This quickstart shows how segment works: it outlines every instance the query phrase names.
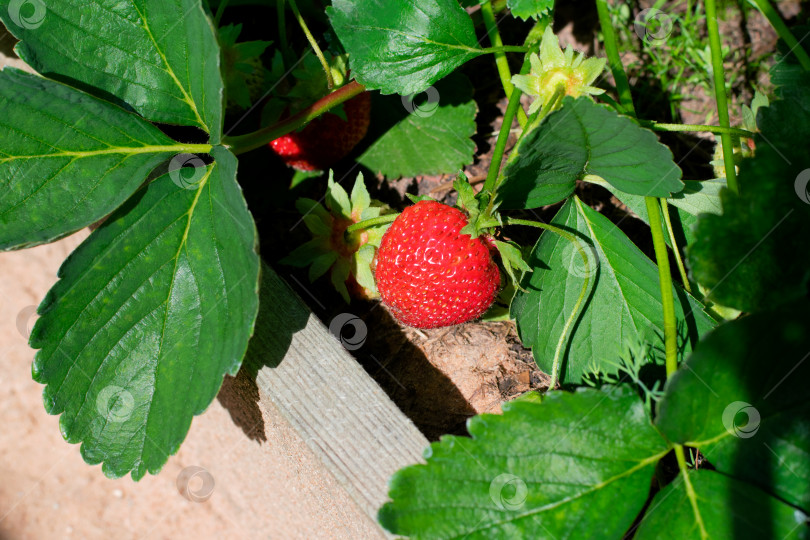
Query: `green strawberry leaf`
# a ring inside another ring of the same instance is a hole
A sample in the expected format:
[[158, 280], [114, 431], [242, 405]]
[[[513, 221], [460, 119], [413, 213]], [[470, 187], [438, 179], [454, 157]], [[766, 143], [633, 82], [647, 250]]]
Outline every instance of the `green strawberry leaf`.
[[[644, 341], [657, 345], [661, 342], [664, 325], [658, 271], [654, 263], [641, 252], [624, 233], [607, 219], [574, 196], [559, 211], [551, 222], [588, 240], [593, 246], [588, 266], [584, 264], [575, 245], [550, 232], [543, 232], [534, 249], [528, 264], [535, 270], [520, 283], [528, 292], [517, 291], [511, 307], [512, 316], [516, 319], [520, 338], [525, 345], [530, 346], [539, 367], [550, 372], [559, 339], [582, 288], [583, 278], [588, 277], [592, 283], [586, 302], [571, 331], [562, 359], [560, 380], [564, 383], [580, 383], [588, 373], [617, 374], [620, 355], [629, 343]], [[686, 351], [690, 349], [715, 324], [704, 312], [700, 303], [675, 285], [676, 313], [678, 318], [680, 339]], [[663, 359], [663, 351], [653, 348], [651, 352], [653, 361]]]
[[504, 415], [483, 415], [472, 418], [467, 424], [472, 439], [447, 435], [424, 452], [428, 464], [411, 466], [396, 472], [390, 483], [390, 502], [381, 507], [378, 518], [382, 525], [394, 534], [416, 538], [464, 538], [471, 539], [510, 538], [621, 538], [645, 503], [656, 463], [668, 450], [667, 444], [652, 426], [641, 400], [628, 388], [620, 386], [603, 391], [583, 389], [575, 393], [550, 392], [541, 401], [517, 400], [503, 405]]
[[[684, 181], [684, 189], [667, 200], [670, 206], [675, 207], [671, 211], [672, 220], [676, 233], [681, 232], [686, 244], [693, 242], [694, 238], [693, 229], [697, 221], [697, 216], [702, 213], [721, 214], [722, 210], [720, 199], [720, 191], [727, 186], [724, 178], [700, 181], [688, 180]], [[602, 186], [611, 192], [614, 196], [649, 225], [649, 220], [644, 197], [625, 193], [617, 189], [606, 182], [599, 181], [593, 182]], [[664, 239], [670, 243], [668, 234]]]
[[201, 5], [200, 0], [135, 0], [127, 2], [112, 2], [105, 0], [83, 0], [79, 2], [31, 2], [42, 7], [41, 17], [34, 21], [21, 19], [20, 12], [27, 3], [14, 0], [0, 0], [0, 17], [11, 33], [21, 40], [16, 49], [19, 56], [38, 72], [70, 83], [128, 106], [149, 120], [165, 123], [196, 126], [211, 134], [211, 143], [218, 144], [222, 129], [222, 81], [220, 73], [220, 53], [214, 30]]
[[507, 0], [507, 6], [515, 17], [518, 17], [524, 20], [531, 18], [537, 19], [546, 16], [554, 6], [554, 0]]
[[667, 383], [656, 421], [665, 436], [672, 441], [698, 447], [717, 471], [754, 484], [787, 502], [810, 512], [810, 400], [807, 393], [807, 382], [810, 377], [810, 334], [807, 327], [810, 320], [810, 304], [804, 299], [774, 311], [758, 313], [723, 325], [707, 336], [678, 372]]
[[[511, 281], [519, 289], [521, 278], [524, 273], [532, 272], [533, 270], [527, 263], [524, 258], [519, 245], [513, 242], [509, 242], [494, 240], [495, 244], [501, 257], [501, 261], [505, 270]], [[528, 292], [524, 289], [521, 290]]]
[[810, 252], [807, 248], [807, 240], [810, 236], [810, 156], [805, 146], [795, 142], [810, 139], [810, 88], [785, 89], [782, 99], [759, 111], [761, 134], [755, 135], [756, 151], [755, 157], [742, 160], [739, 175], [741, 192], [738, 196], [726, 190], [721, 193], [723, 215], [701, 215], [694, 232], [696, 239], [688, 248], [688, 260], [694, 278], [709, 290], [708, 299], [744, 311], [766, 309], [807, 295], [810, 281]]
[[[775, 91], [778, 97], [782, 88], [800, 88], [810, 86], [810, 73], [803, 68], [794, 52], [793, 48], [780, 39], [777, 44], [779, 53], [773, 66], [770, 70], [771, 83], [777, 86]], [[794, 25], [790, 30], [800, 45], [810, 54], [810, 25]]]
[[373, 142], [357, 160], [368, 168], [389, 178], [409, 177], [421, 175], [450, 174], [472, 163], [476, 145], [470, 138], [475, 134], [477, 106], [473, 98], [473, 89], [469, 80], [461, 73], [454, 73], [419, 96], [401, 97], [390, 97], [374, 94], [372, 108], [374, 112], [369, 137]]
[[[681, 540], [723, 540], [733, 538], [759, 538], [798, 539], [807, 538], [806, 515], [750, 485], [708, 470], [693, 471], [688, 472], [689, 487], [680, 475], [654, 497], [633, 538], [637, 540], [658, 540], [664, 536]], [[694, 509], [693, 500], [697, 506], [697, 515]]]
[[256, 250], [256, 231], [236, 179], [236, 157], [223, 147], [215, 147], [212, 153], [216, 163], [197, 169], [197, 182], [178, 185], [170, 172], [138, 191], [70, 256], [59, 271], [59, 279], [39, 307], [40, 316], [31, 335], [31, 346], [38, 349], [33, 368], [35, 380], [47, 385], [44, 390], [45, 409], [51, 414], [60, 414], [60, 429], [69, 443], [82, 442], [81, 455], [89, 464], [103, 463], [103, 473], [115, 478], [130, 472], [136, 481], [148, 472], [156, 474], [184, 440], [193, 416], [202, 413], [215, 397], [225, 374], [237, 374], [257, 315], [259, 259]]
[[350, 56], [350, 65], [353, 76], [370, 90], [380, 89], [384, 94], [396, 93], [406, 95], [424, 92], [435, 82], [453, 71], [462, 64], [484, 53], [479, 47], [472, 20], [456, 0], [334, 0], [327, 12], [338, 38]]
[[0, 250], [26, 247], [51, 241], [80, 229], [104, 217], [125, 201], [143, 182], [152, 170], [163, 161], [189, 151], [186, 146], [180, 145], [167, 137], [158, 129], [136, 115], [62, 84], [11, 68], [0, 71], [0, 188]]
[[574, 192], [576, 181], [597, 177], [626, 193], [645, 196], [667, 197], [682, 190], [681, 171], [674, 162], [671, 151], [659, 142], [654, 133], [637, 125], [629, 118], [620, 115], [606, 106], [598, 105], [588, 97], [576, 99], [566, 96], [562, 109], [551, 114], [537, 127], [524, 135], [510, 156], [504, 171], [504, 180], [498, 191], [498, 197], [504, 208], [534, 208], [559, 202]]

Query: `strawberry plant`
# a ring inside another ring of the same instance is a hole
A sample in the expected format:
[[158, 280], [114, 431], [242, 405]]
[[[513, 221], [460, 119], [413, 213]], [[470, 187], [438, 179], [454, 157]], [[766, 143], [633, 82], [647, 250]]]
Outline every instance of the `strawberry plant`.
[[[37, 351], [32, 376], [44, 386], [44, 402], [70, 443], [81, 443], [82, 456], [112, 477], [157, 473], [183, 441], [192, 420], [212, 402], [225, 375], [237, 373], [259, 309], [258, 233], [237, 177], [241, 154], [271, 151], [299, 171], [326, 171], [348, 158], [383, 178], [436, 174], [455, 174], [456, 207], [419, 195], [401, 213], [372, 197], [361, 174], [348, 192], [330, 172], [323, 200], [300, 198], [295, 205], [312, 237], [279, 262], [307, 270], [311, 281], [326, 275], [343, 298], [378, 298], [401, 323], [419, 328], [455, 325], [484, 318], [498, 295], [506, 299], [521, 340], [550, 378], [549, 391], [503, 404], [504, 414], [475, 416], [468, 425], [471, 438], [446, 436], [425, 451], [425, 462], [396, 473], [378, 521], [393, 534], [423, 538], [659, 538], [807, 537], [810, 506], [810, 402], [802, 394], [810, 363], [807, 238], [810, 233], [810, 57], [802, 44], [810, 29], [788, 29], [767, 0], [753, 2], [779, 33], [783, 47], [771, 70], [772, 96], [759, 96], [743, 114], [745, 129], [731, 126], [715, 0], [704, 3], [718, 125], [664, 124], [638, 117], [606, 0], [595, 0], [605, 52], [590, 56], [561, 45], [551, 28], [556, 6], [549, 0], [334, 0], [324, 11], [311, 3], [279, 0], [260, 40], [241, 41], [242, 26], [222, 23], [229, 2], [133, 0], [51, 4], [0, 0], [0, 18], [19, 40], [16, 51], [39, 75], [8, 68], [0, 72], [0, 250], [20, 249], [46, 243], [103, 220], [61, 267], [58, 281], [44, 299], [29, 342]], [[506, 106], [480, 190], [460, 170], [474, 161], [477, 106], [466, 66], [493, 60]], [[717, 179], [689, 179], [655, 132], [704, 132], [718, 135]], [[581, 189], [595, 184], [648, 224], [654, 260], [616, 224], [582, 200]], [[495, 15], [519, 18], [523, 38], [505, 45]], [[261, 114], [253, 130], [233, 132], [253, 111]], [[532, 246], [516, 242], [527, 231], [543, 231]], [[549, 223], [535, 218], [535, 210], [557, 208]], [[295, 51], [292, 30], [306, 46]]]

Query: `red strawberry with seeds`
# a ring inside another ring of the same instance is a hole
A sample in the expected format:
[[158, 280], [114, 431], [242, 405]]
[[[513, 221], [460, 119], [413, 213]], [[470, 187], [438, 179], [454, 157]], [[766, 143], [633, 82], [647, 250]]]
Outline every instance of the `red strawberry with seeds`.
[[460, 232], [468, 224], [468, 218], [461, 210], [433, 201], [421, 201], [406, 209], [391, 225], [383, 237], [377, 256], [375, 275], [378, 290], [382, 300], [400, 322], [416, 328], [433, 328], [464, 323], [475, 319], [484, 314], [494, 301], [500, 285], [500, 272], [492, 257], [489, 244], [483, 237], [475, 238]]
[[270, 146], [288, 165], [302, 171], [325, 170], [347, 155], [366, 135], [370, 120], [370, 93], [363, 92], [343, 104], [346, 120], [336, 114], [328, 112], [313, 120], [301, 130], [289, 133], [271, 142]]

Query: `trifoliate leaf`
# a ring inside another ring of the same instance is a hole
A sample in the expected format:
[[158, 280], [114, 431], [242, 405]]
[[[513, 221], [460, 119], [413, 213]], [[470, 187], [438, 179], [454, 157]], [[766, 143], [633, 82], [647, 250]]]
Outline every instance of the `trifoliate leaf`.
[[369, 89], [379, 89], [385, 94], [395, 93], [409, 95], [425, 91], [435, 82], [453, 71], [459, 66], [484, 52], [479, 48], [472, 20], [456, 0], [334, 0], [327, 12], [335, 32], [348, 53], [353, 76]]
[[0, 70], [0, 230], [0, 250], [22, 248], [52, 241], [101, 219], [122, 204], [145, 180], [151, 171], [162, 162], [173, 159], [179, 183], [183, 165], [202, 161], [139, 116], [65, 85], [12, 68]]
[[659, 197], [667, 197], [682, 190], [681, 171], [674, 162], [671, 151], [659, 142], [655, 134], [605, 106], [597, 105], [588, 98], [574, 99], [566, 96], [562, 109], [551, 114], [537, 127], [524, 135], [510, 156], [504, 171], [504, 180], [497, 195], [504, 208], [534, 208], [559, 202], [574, 192], [576, 181], [592, 176], [599, 177], [621, 191], [636, 195]]
[[357, 160], [376, 173], [380, 173], [389, 178], [439, 174], [450, 174], [473, 162], [475, 145], [471, 138], [475, 134], [477, 106], [473, 98], [473, 88], [469, 80], [461, 73], [454, 73], [421, 94], [408, 96], [372, 96], [372, 108], [374, 112], [369, 130], [368, 139], [374, 141]]
[[706, 337], [680, 370], [667, 381], [665, 396], [660, 403], [656, 423], [669, 440], [698, 447], [717, 471], [751, 483], [779, 498], [810, 512], [810, 399], [807, 392], [807, 382], [810, 377], [810, 303], [804, 299], [772, 311], [755, 314], [724, 324]]
[[467, 425], [472, 438], [446, 436], [425, 451], [426, 464], [410, 466], [397, 472], [390, 482], [390, 501], [382, 507], [378, 517], [381, 524], [392, 533], [417, 539], [460, 538], [488, 540], [494, 538], [621, 538], [645, 503], [656, 463], [668, 450], [668, 445], [652, 426], [641, 400], [628, 388], [619, 386], [603, 391], [583, 389], [575, 393], [551, 392], [540, 401], [522, 400], [504, 403], [504, 415], [483, 415], [472, 418]]
[[721, 193], [723, 214], [700, 216], [695, 231], [696, 240], [688, 247], [688, 261], [694, 278], [710, 291], [708, 298], [720, 304], [744, 311], [767, 309], [806, 295], [810, 278], [810, 252], [807, 248], [807, 240], [810, 236], [810, 152], [796, 141], [810, 140], [810, 89], [787, 89], [782, 90], [784, 98], [759, 111], [761, 133], [756, 136], [756, 155], [741, 162], [739, 175], [740, 195], [735, 195], [727, 190]]
[[[15, 48], [20, 57], [37, 71], [50, 77], [81, 84], [82, 88], [105, 99], [114, 99], [117, 104], [125, 104], [147, 119], [158, 122], [199, 127], [211, 134], [211, 142], [218, 145], [222, 130], [222, 80], [220, 72], [220, 52], [214, 29], [199, 0], [142, 0], [123, 2], [104, 0], [83, 0], [79, 2], [21, 2], [17, 0], [0, 0], [0, 17], [8, 29], [21, 41]], [[42, 17], [35, 21], [25, 20], [23, 10], [32, 8]]]
[[507, 0], [507, 6], [511, 11], [513, 15], [524, 20], [531, 18], [537, 19], [547, 15], [554, 6], [554, 0]]
[[[559, 211], [551, 223], [586, 239], [593, 247], [586, 249], [588, 262], [584, 263], [576, 245], [549, 231], [544, 232], [537, 243], [528, 262], [534, 272], [524, 276], [521, 286], [529, 292], [517, 291], [511, 307], [522, 342], [531, 348], [540, 369], [551, 372], [559, 340], [583, 287], [583, 280], [587, 278], [591, 283], [587, 298], [563, 350], [560, 381], [564, 383], [580, 383], [584, 375], [597, 370], [604, 374], [618, 373], [619, 359], [627, 343], [643, 341], [657, 346], [651, 352], [651, 358], [661, 358], [662, 352], [658, 347], [665, 332], [658, 272], [654, 263], [614, 224], [574, 196]], [[690, 351], [701, 336], [713, 327], [714, 323], [704, 312], [700, 303], [678, 287], [674, 286], [675, 306], [681, 346]]]
[[213, 148], [214, 164], [198, 168], [199, 180], [191, 185], [179, 186], [170, 172], [142, 188], [82, 243], [60, 268], [59, 279], [39, 307], [40, 316], [31, 335], [31, 346], [38, 349], [33, 368], [34, 379], [46, 385], [43, 396], [47, 412], [60, 415], [60, 429], [69, 443], [82, 443], [81, 454], [89, 464], [103, 463], [102, 472], [114, 478], [130, 472], [136, 481], [149, 472], [155, 475], [183, 441], [194, 416], [203, 412], [218, 393], [225, 374], [237, 375], [258, 310], [259, 263], [254, 225], [236, 179], [237, 158], [222, 146]]
[[680, 475], [654, 497], [634, 537], [637, 540], [657, 540], [664, 536], [681, 540], [722, 540], [735, 538], [797, 540], [807, 538], [806, 515], [751, 485], [727, 477], [711, 470], [692, 470], [688, 473], [689, 487]]

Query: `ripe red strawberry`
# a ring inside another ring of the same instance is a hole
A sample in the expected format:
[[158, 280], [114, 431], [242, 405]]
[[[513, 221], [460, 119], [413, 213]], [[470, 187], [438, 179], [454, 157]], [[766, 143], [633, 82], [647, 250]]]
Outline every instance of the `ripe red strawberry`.
[[489, 243], [482, 237], [474, 238], [459, 231], [469, 222], [462, 210], [433, 201], [421, 201], [406, 209], [391, 225], [383, 237], [378, 253], [375, 274], [377, 287], [383, 301], [399, 321], [415, 328], [433, 328], [463, 323], [480, 317], [493, 303], [500, 285], [500, 273], [492, 257]]
[[366, 135], [370, 119], [370, 93], [364, 92], [343, 104], [346, 120], [335, 114], [328, 112], [312, 121], [302, 130], [285, 135], [271, 142], [270, 146], [288, 165], [302, 171], [325, 170], [347, 155]]

